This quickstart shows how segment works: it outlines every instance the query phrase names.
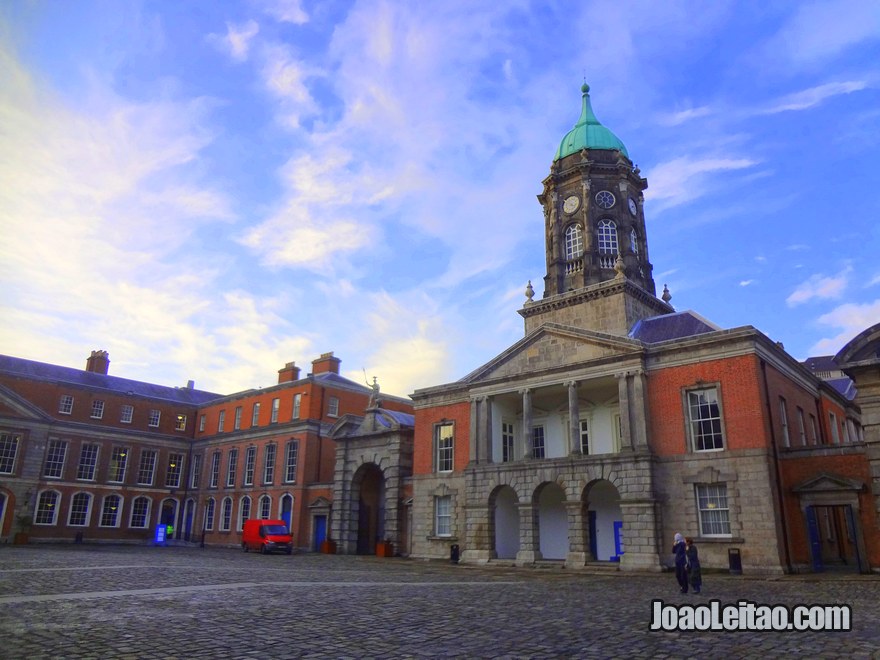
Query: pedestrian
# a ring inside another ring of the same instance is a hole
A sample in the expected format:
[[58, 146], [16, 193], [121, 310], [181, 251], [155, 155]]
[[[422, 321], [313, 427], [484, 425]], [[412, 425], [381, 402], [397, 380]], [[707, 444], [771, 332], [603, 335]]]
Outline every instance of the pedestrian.
[[674, 556], [676, 578], [680, 587], [680, 592], [685, 595], [688, 591], [688, 577], [686, 565], [687, 564], [686, 545], [684, 537], [679, 533], [675, 533], [674, 538], [674, 543], [672, 551]]
[[685, 539], [686, 547], [685, 553], [686, 555], [686, 567], [689, 583], [694, 594], [700, 594], [702, 582], [701, 575], [701, 567], [697, 548], [692, 538], [688, 537]]

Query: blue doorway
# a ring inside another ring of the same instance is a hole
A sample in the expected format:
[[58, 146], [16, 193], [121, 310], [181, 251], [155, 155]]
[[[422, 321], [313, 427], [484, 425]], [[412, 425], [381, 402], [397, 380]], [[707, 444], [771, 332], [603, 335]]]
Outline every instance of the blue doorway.
[[314, 518], [314, 551], [319, 551], [322, 543], [326, 540], [327, 528], [327, 515], [316, 515]]

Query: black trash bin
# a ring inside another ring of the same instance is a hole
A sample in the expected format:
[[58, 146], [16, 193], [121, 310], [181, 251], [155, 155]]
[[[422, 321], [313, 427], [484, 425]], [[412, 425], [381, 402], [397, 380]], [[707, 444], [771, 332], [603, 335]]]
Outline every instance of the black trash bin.
[[742, 565], [740, 549], [738, 548], [728, 548], [729, 571], [731, 575], [742, 575]]
[[450, 548], [450, 559], [451, 563], [457, 564], [459, 562], [460, 554], [460, 548], [458, 544], [453, 544]]
[[73, 541], [77, 544], [82, 544], [83, 542], [83, 533], [81, 532], [77, 532], [75, 536], [75, 541]]

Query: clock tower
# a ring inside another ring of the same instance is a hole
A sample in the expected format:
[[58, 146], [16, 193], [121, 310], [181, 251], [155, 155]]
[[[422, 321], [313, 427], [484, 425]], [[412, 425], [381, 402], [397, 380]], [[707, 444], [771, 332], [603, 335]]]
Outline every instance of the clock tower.
[[[583, 84], [581, 114], [575, 126], [563, 138], [556, 152], [549, 176], [543, 182], [543, 192], [537, 197], [543, 208], [546, 266], [543, 301], [529, 300], [520, 312], [526, 319], [526, 329], [544, 322], [564, 322], [616, 334], [626, 334], [633, 323], [641, 318], [671, 312], [666, 292], [663, 300], [657, 299], [652, 266], [649, 260], [643, 204], [647, 181], [634, 166], [624, 145], [611, 131], [599, 123], [592, 109], [588, 85]], [[601, 297], [607, 298], [617, 291], [626, 298], [616, 320], [589, 321], [584, 318], [584, 310], [564, 312], [563, 308], [583, 305], [601, 291]]]

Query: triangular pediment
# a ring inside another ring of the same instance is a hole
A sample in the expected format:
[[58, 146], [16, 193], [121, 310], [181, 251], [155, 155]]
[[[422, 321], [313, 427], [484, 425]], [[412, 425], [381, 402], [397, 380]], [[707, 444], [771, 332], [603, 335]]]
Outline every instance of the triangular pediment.
[[51, 420], [51, 416], [47, 415], [42, 409], [29, 402], [7, 387], [0, 385], [0, 415], [44, 422]]
[[822, 473], [805, 481], [798, 485], [792, 488], [792, 492], [803, 494], [809, 493], [853, 491], [860, 492], [865, 488], [865, 484], [861, 481], [838, 476], [828, 473]]
[[472, 383], [499, 378], [514, 377], [549, 370], [636, 354], [644, 348], [643, 343], [637, 340], [573, 327], [554, 324], [544, 324], [499, 355], [465, 377], [461, 382]]

